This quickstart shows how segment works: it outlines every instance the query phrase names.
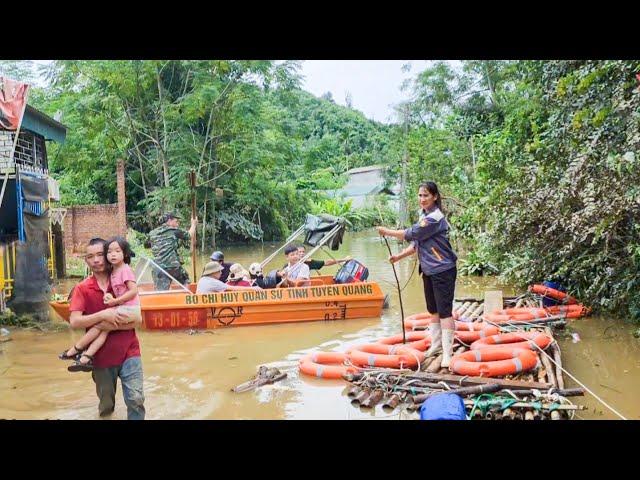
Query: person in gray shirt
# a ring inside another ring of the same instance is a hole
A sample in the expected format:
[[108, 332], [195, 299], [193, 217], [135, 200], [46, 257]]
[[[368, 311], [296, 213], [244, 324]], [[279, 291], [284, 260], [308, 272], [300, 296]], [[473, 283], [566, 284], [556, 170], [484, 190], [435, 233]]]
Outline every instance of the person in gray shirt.
[[433, 182], [427, 182], [420, 185], [418, 195], [421, 210], [418, 222], [405, 230], [394, 230], [384, 227], [377, 227], [379, 234], [411, 242], [410, 246], [397, 255], [391, 255], [388, 260], [393, 263], [414, 253], [418, 254], [428, 312], [434, 316], [429, 328], [431, 339], [431, 345], [425, 356], [432, 356], [442, 347], [443, 354], [442, 367], [449, 367], [455, 333], [455, 324], [452, 314], [457, 269], [456, 265], [457, 257], [451, 246], [448, 237], [449, 225], [442, 211], [441, 198], [437, 185]]

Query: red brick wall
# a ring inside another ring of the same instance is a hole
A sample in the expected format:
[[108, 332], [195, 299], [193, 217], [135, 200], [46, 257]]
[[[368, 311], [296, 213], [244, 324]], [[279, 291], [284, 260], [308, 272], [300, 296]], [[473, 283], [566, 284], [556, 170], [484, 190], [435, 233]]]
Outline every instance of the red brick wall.
[[78, 253], [84, 253], [88, 240], [95, 237], [100, 237], [106, 239], [114, 235], [126, 236], [126, 227], [124, 230], [119, 220], [119, 214], [118, 203], [114, 204], [91, 205], [67, 207], [67, 213], [64, 220], [64, 240], [65, 250], [67, 254]]
[[115, 235], [126, 237], [127, 230], [126, 213], [125, 170], [124, 160], [118, 160], [116, 173], [118, 204], [108, 204], [77, 206], [69, 207], [64, 220], [64, 245], [66, 254], [83, 253], [89, 240], [95, 237], [106, 239]]

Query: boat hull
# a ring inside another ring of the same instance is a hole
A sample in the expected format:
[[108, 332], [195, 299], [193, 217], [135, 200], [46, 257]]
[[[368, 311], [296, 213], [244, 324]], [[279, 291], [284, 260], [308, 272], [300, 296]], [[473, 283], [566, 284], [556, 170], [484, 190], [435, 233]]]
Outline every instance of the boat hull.
[[[327, 321], [379, 317], [382, 313], [384, 294], [376, 282], [360, 282], [340, 285], [325, 283], [305, 287], [259, 290], [234, 291], [206, 294], [188, 294], [184, 292], [143, 292], [140, 296], [143, 320], [143, 328], [153, 330], [212, 329], [234, 326], [313, 321]], [[64, 320], [69, 321], [69, 304], [65, 302], [50, 302], [53, 308]]]

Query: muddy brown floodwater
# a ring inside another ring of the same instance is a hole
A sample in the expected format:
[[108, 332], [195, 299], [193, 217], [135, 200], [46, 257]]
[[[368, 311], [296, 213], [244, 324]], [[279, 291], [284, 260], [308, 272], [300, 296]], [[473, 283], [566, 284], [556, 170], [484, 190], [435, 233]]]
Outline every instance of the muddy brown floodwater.
[[[147, 419], [417, 419], [417, 414], [400, 413], [388, 414], [379, 406], [370, 410], [353, 407], [344, 393], [345, 382], [322, 380], [300, 375], [297, 370], [298, 358], [315, 350], [344, 350], [350, 346], [400, 332], [400, 309], [392, 269], [387, 261], [388, 251], [374, 230], [347, 234], [339, 251], [330, 253], [337, 257], [352, 255], [369, 267], [371, 279], [379, 282], [384, 291], [391, 296], [390, 308], [384, 310], [381, 318], [228, 328], [196, 333], [139, 331], [145, 380]], [[97, 399], [89, 373], [67, 373], [67, 363], [57, 359], [57, 354], [81, 337], [81, 332], [69, 330], [53, 333], [43, 333], [12, 329], [10, 342], [0, 343], [0, 418], [21, 419], [97, 419]], [[621, 320], [594, 316], [570, 322], [566, 332], [577, 332], [582, 340], [574, 344], [570, 337], [560, 340], [564, 367], [628, 419], [640, 419], [640, 342], [631, 335], [632, 327]], [[425, 310], [422, 287], [413, 259], [406, 259], [396, 266], [401, 285], [406, 285], [402, 293], [405, 316]], [[506, 296], [521, 293], [510, 286], [499, 284], [495, 278], [459, 277], [455, 297], [482, 297], [485, 289], [502, 289]], [[241, 394], [231, 393], [231, 388], [250, 379], [260, 365], [276, 366], [289, 375], [285, 380]], [[252, 262], [264, 259], [278, 246], [266, 243], [243, 248], [233, 247], [224, 249], [226, 260], [240, 262], [246, 267]], [[616, 419], [615, 415], [590, 395], [573, 399], [589, 408], [578, 414], [583, 419]], [[119, 386], [113, 419], [126, 419], [126, 410]], [[269, 266], [268, 270], [285, 263], [281, 253]], [[74, 282], [66, 282], [57, 291], [68, 291]], [[323, 268], [323, 273], [335, 273], [337, 266]], [[326, 253], [320, 252], [315, 258], [330, 258]], [[566, 386], [576, 386], [567, 377]], [[400, 249], [394, 241], [391, 248]], [[202, 268], [204, 256], [197, 266]]]

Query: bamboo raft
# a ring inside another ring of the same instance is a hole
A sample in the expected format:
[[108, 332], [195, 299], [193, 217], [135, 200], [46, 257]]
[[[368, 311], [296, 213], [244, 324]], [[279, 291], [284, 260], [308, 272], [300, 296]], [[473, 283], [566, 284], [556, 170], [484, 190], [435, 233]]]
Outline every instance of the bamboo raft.
[[[344, 392], [354, 406], [366, 409], [379, 405], [388, 413], [401, 409], [415, 413], [429, 396], [443, 392], [455, 393], [463, 397], [468, 417], [472, 419], [501, 420], [560, 420], [573, 418], [577, 410], [584, 410], [585, 406], [573, 404], [568, 398], [585, 395], [583, 388], [566, 388], [562, 371], [561, 351], [555, 338], [545, 352], [552, 357], [557, 365], [553, 364], [546, 355], [540, 354], [540, 366], [535, 370], [497, 378], [463, 376], [451, 374], [448, 368], [441, 368], [442, 354], [427, 358], [420, 365], [420, 371], [373, 368], [362, 369], [358, 373], [348, 374], [343, 377], [349, 384]], [[484, 300], [462, 297], [454, 302], [454, 315], [467, 321], [480, 322], [484, 309]], [[565, 318], [551, 317], [528, 324], [526, 330], [544, 333], [553, 338], [553, 329], [562, 329], [565, 324]], [[540, 307], [538, 299], [526, 294], [519, 297], [504, 298], [503, 307]], [[454, 356], [467, 351], [469, 347], [456, 340], [454, 347]], [[511, 328], [512, 331], [522, 331], [522, 328]], [[414, 327], [415, 331], [427, 327]]]

